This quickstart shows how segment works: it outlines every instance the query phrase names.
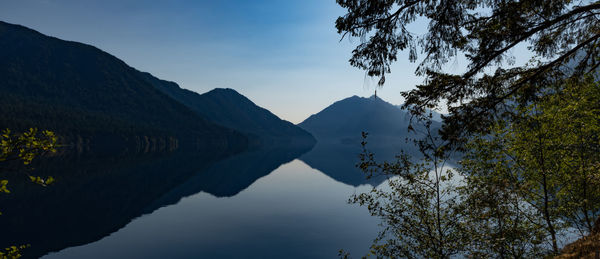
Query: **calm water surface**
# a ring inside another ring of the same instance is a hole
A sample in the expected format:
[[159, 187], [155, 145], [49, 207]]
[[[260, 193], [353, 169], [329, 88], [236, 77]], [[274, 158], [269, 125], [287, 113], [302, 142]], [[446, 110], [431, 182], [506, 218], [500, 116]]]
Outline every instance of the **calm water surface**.
[[346, 203], [352, 193], [367, 191], [381, 183], [382, 179], [365, 181], [363, 176], [354, 166], [359, 150], [341, 146], [335, 147], [318, 145], [310, 151], [282, 148], [259, 150], [222, 158], [212, 158], [184, 153], [150, 157], [72, 159], [51, 161], [37, 174], [57, 176], [57, 184], [46, 188], [32, 188], [27, 184], [15, 186], [15, 195], [1, 200], [6, 217], [0, 222], [0, 227], [7, 230], [0, 240], [3, 247], [15, 244], [29, 243], [32, 247], [24, 251], [25, 258], [299, 258], [337, 258], [338, 249], [349, 251], [356, 257], [364, 255], [378, 231], [378, 219], [371, 217], [366, 208]]
[[321, 172], [311, 168], [299, 159], [281, 166], [266, 176], [259, 179], [246, 189], [234, 196], [220, 198], [204, 192], [184, 198], [176, 204], [164, 207], [134, 220], [122, 229], [98, 241], [81, 246], [69, 248], [49, 255], [43, 258], [246, 258], [335, 258], [339, 249], [344, 248], [356, 254], [363, 254], [376, 233], [376, 221], [368, 215], [366, 209], [346, 204], [347, 197], [357, 191], [365, 191], [368, 187], [358, 188], [337, 182]]

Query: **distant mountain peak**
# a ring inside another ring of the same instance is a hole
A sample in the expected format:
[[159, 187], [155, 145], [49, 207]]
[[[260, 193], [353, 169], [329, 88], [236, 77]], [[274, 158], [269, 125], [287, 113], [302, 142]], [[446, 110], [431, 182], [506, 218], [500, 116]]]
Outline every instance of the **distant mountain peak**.
[[233, 98], [232, 101], [239, 101], [252, 103], [252, 105], [256, 105], [251, 100], [234, 89], [230, 88], [215, 88], [201, 95], [206, 96], [218, 96], [222, 98]]
[[369, 132], [371, 136], [377, 136], [387, 138], [402, 139], [403, 141], [409, 135], [408, 128], [410, 121], [410, 116], [407, 112], [387, 102], [379, 97], [363, 97], [353, 96], [335, 102], [318, 113], [311, 116], [298, 125], [304, 129], [310, 132], [319, 140], [344, 139], [359, 139], [362, 132]]
[[148, 77], [149, 82], [161, 91], [189, 107], [193, 111], [212, 122], [241, 132], [260, 137], [261, 144], [286, 143], [292, 143], [313, 144], [315, 140], [312, 135], [299, 127], [287, 121], [281, 119], [269, 111], [257, 105], [245, 96], [233, 89], [229, 88], [216, 88], [203, 94], [199, 94], [191, 91], [179, 88], [176, 84], [167, 82], [154, 77]]
[[215, 88], [206, 93], [225, 93], [241, 95], [239, 92], [234, 89], [230, 88]]

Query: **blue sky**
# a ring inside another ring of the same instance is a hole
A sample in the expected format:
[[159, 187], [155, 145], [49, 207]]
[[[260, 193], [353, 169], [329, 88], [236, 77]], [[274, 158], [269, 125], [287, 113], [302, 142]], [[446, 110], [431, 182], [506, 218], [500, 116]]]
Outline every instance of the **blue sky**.
[[[162, 1], [116, 0], [93, 1], [87, 0], [3, 0], [0, 4], [0, 20], [23, 25], [54, 37], [91, 44], [118, 57], [139, 70], [149, 72], [160, 78], [177, 82], [181, 87], [202, 93], [218, 87], [232, 88], [284, 119], [298, 123], [336, 101], [353, 95], [370, 96], [375, 91], [376, 81], [365, 77], [364, 72], [350, 66], [347, 61], [357, 40], [341, 40], [334, 27], [335, 18], [345, 13], [333, 0], [258, 0], [254, 1], [226, 0], [203, 1], [179, 0]], [[423, 80], [413, 75], [417, 64], [407, 62], [406, 56], [402, 54], [383, 88], [378, 90], [378, 96], [395, 104], [403, 103], [399, 92], [413, 88]], [[449, 65], [450, 72], [464, 66], [458, 59]], [[417, 25], [414, 30], [422, 30], [424, 26]]]

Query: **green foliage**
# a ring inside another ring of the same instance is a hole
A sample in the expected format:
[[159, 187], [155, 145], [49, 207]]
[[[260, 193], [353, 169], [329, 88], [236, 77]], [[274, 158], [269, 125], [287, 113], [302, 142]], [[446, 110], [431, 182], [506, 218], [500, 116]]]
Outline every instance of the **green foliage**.
[[[19, 161], [26, 166], [31, 164], [34, 158], [50, 153], [54, 153], [58, 147], [57, 142], [57, 138], [54, 132], [46, 130], [39, 132], [38, 129], [32, 128], [22, 133], [15, 134], [9, 129], [5, 129], [0, 137], [0, 162]], [[0, 259], [13, 259], [20, 258], [22, 250], [30, 246], [28, 245], [22, 245], [20, 246], [12, 246], [0, 252]], [[46, 186], [54, 182], [54, 178], [50, 177], [44, 179], [38, 176], [29, 176], [31, 181], [42, 186]], [[8, 180], [0, 180], [0, 193], [11, 193], [7, 188]]]
[[547, 235], [540, 226], [543, 226], [542, 221], [536, 216], [541, 214], [528, 203], [526, 197], [529, 192], [529, 186], [522, 178], [519, 166], [511, 158], [513, 154], [507, 153], [507, 143], [510, 136], [498, 127], [493, 134], [484, 137], [474, 138], [467, 146], [468, 152], [461, 161], [458, 170], [461, 175], [465, 176], [465, 185], [460, 187], [458, 191], [463, 198], [462, 206], [470, 237], [467, 253], [477, 257], [539, 257], [547, 253], [547, 247], [543, 243]]
[[54, 182], [54, 178], [50, 176], [48, 178], [44, 179], [38, 176], [29, 176], [30, 180], [35, 183], [44, 186], [46, 186]]
[[0, 259], [14, 259], [19, 258], [23, 255], [21, 255], [22, 250], [23, 250], [29, 247], [29, 245], [23, 245], [19, 246], [13, 246], [3, 249], [5, 250], [0, 250]]
[[[595, 81], [600, 62], [600, 1], [484, 1], [336, 0], [348, 12], [335, 22], [340, 35], [362, 38], [350, 61], [351, 65], [366, 70], [368, 75], [379, 77], [382, 86], [399, 51], [409, 50], [409, 61], [416, 61], [419, 51], [425, 56], [415, 73], [425, 77], [424, 84], [402, 95], [407, 99], [404, 106], [422, 119], [426, 110], [445, 103], [450, 114], [445, 117], [441, 135], [446, 142], [444, 148], [424, 149], [435, 150], [433, 161], [446, 152], [457, 149], [466, 152], [458, 172], [464, 179], [464, 185], [454, 189], [461, 213], [450, 217], [459, 217], [469, 238], [461, 253], [475, 257], [538, 257], [559, 252], [558, 241], [566, 231], [576, 229], [583, 235], [590, 232], [600, 214], [600, 140], [600, 86]], [[415, 199], [396, 187], [398, 194], [370, 196], [390, 202], [392, 208], [401, 208]], [[516, 67], [510, 54], [517, 45], [527, 45], [534, 55], [528, 64]], [[469, 63], [464, 74], [450, 74], [442, 71], [443, 66], [461, 54], [465, 55]], [[407, 26], [421, 18], [429, 21], [427, 32], [421, 36], [410, 32]], [[419, 189], [418, 185], [405, 179], [403, 188]], [[378, 208], [381, 200], [373, 199], [364, 204]], [[413, 215], [417, 218], [427, 218], [427, 212]], [[395, 221], [387, 221], [383, 221], [395, 228]], [[404, 241], [391, 247], [405, 247]], [[405, 171], [414, 167], [409, 164], [404, 164]], [[418, 225], [402, 232], [412, 232]], [[377, 250], [386, 251], [390, 249], [383, 247]]]
[[[370, 253], [378, 258], [448, 258], [459, 254], [467, 239], [461, 217], [459, 196], [454, 192], [457, 180], [454, 173], [445, 166], [446, 160], [432, 155], [419, 162], [412, 161], [410, 157], [404, 154], [397, 156], [397, 160], [391, 163], [386, 162], [380, 163], [375, 162], [375, 156], [366, 149], [366, 141], [367, 133], [362, 133], [365, 139], [362, 143], [364, 148], [359, 166], [369, 177], [381, 174], [391, 177], [387, 182], [387, 187], [374, 187], [370, 192], [353, 195], [350, 199], [351, 203], [367, 207], [372, 215], [382, 219], [384, 227], [372, 244]], [[437, 148], [434, 137], [429, 144]], [[350, 256], [342, 251], [339, 255], [347, 258]]]
[[[348, 12], [336, 21], [338, 33], [362, 39], [355, 49], [349, 64], [367, 71], [368, 75], [380, 78], [379, 84], [384, 85], [386, 74], [391, 72], [391, 64], [396, 61], [399, 52], [408, 51], [409, 60], [415, 62], [421, 52], [423, 59], [415, 73], [425, 77], [424, 83], [413, 90], [403, 93], [406, 100], [405, 107], [422, 116], [427, 109], [445, 103], [450, 113], [442, 132], [445, 139], [458, 146], [468, 140], [470, 133], [487, 132], [494, 123], [495, 117], [505, 115], [502, 103], [509, 99], [525, 104], [543, 93], [548, 83], [567, 78], [580, 78], [585, 74], [596, 70], [599, 65], [600, 55], [598, 48], [600, 44], [600, 1], [574, 2], [570, 0], [548, 1], [531, 0], [513, 1], [484, 1], [468, 0], [446, 1], [391, 0], [336, 0]], [[443, 66], [464, 54], [469, 63], [464, 74], [450, 74], [442, 71]], [[527, 65], [515, 66], [512, 51], [523, 44], [535, 55]], [[417, 20], [429, 21], [426, 33], [409, 31], [409, 26]]]
[[[522, 256], [538, 256], [544, 246], [539, 247], [542, 241], [550, 243], [552, 250], [546, 252], [559, 253], [558, 241], [565, 229], [576, 229], [583, 235], [591, 232], [596, 218], [600, 215], [599, 149], [600, 125], [600, 85], [591, 78], [581, 81], [569, 81], [548, 89], [549, 93], [532, 104], [519, 109], [518, 116], [512, 123], [498, 122], [492, 130], [493, 134], [477, 136], [467, 145], [468, 152], [461, 163], [460, 172], [466, 176], [467, 185], [461, 190], [467, 201], [465, 212], [469, 212], [470, 222], [478, 225], [475, 235], [487, 238], [479, 251], [493, 251], [499, 255], [505, 255], [518, 250]], [[489, 240], [495, 236], [500, 236], [499, 241]]]
[[[7, 162], [17, 160], [21, 161], [25, 165], [29, 165], [35, 157], [41, 156], [50, 153], [56, 152], [57, 144], [57, 138], [54, 132], [46, 130], [39, 132], [38, 129], [31, 128], [27, 131], [19, 134], [15, 134], [10, 131], [10, 129], [5, 129], [0, 137], [0, 162]], [[29, 176], [32, 182], [45, 186], [55, 181], [51, 176], [46, 179], [40, 178], [39, 176]], [[0, 192], [11, 193], [6, 187], [9, 181], [5, 180], [0, 180]]]
[[[477, 258], [536, 258], [560, 253], [560, 240], [565, 240], [569, 232], [578, 231], [581, 236], [591, 233], [597, 226], [600, 215], [600, 115], [600, 84], [591, 77], [580, 80], [569, 80], [546, 88], [547, 94], [525, 106], [515, 105], [511, 121], [497, 120], [487, 134], [474, 135], [467, 144], [459, 168], [445, 173], [438, 164], [443, 153], [435, 151], [442, 147], [428, 137], [421, 141], [422, 152], [426, 155], [422, 162], [414, 162], [403, 154], [393, 163], [376, 163], [373, 154], [364, 149], [360, 166], [368, 177], [378, 173], [395, 176], [388, 180], [389, 189], [374, 188], [371, 192], [352, 196], [351, 202], [366, 206], [373, 215], [381, 218], [385, 227], [373, 244], [371, 253], [379, 257], [407, 257], [446, 258], [451, 255], [465, 255]], [[442, 229], [436, 234], [436, 228]], [[340, 256], [349, 256], [341, 252]]]
[[6, 188], [6, 187], [8, 183], [8, 180], [0, 180], [0, 192], [9, 193], [11, 192]]
[[26, 165], [30, 164], [35, 157], [49, 152], [56, 152], [57, 144], [57, 137], [53, 132], [46, 130], [39, 133], [37, 129], [31, 128], [29, 130], [20, 134], [13, 134], [9, 129], [5, 129], [0, 137], [0, 162], [19, 159]]
[[[56, 152], [57, 144], [57, 138], [54, 132], [45, 130], [40, 132], [36, 128], [31, 128], [27, 131], [19, 134], [12, 133], [10, 129], [5, 129], [0, 136], [0, 162], [19, 161], [26, 166], [30, 164], [34, 158], [43, 155]], [[51, 176], [45, 179], [38, 176], [33, 176], [29, 175], [30, 180], [45, 187], [55, 181]], [[0, 180], [0, 193], [10, 193], [7, 187], [8, 183], [8, 180]]]

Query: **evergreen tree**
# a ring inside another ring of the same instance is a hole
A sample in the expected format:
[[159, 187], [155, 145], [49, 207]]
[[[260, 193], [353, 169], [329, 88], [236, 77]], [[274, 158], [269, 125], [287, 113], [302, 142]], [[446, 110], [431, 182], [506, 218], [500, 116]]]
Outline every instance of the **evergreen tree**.
[[[488, 132], [496, 118], [506, 116], [504, 103], [509, 99], [524, 104], [544, 93], [544, 89], [549, 83], [568, 78], [580, 78], [585, 74], [596, 70], [600, 62], [600, 1], [584, 1], [576, 2], [568, 0], [549, 1], [535, 0], [511, 1], [504, 0], [482, 1], [468, 0], [444, 1], [393, 0], [336, 0], [348, 12], [336, 21], [336, 27], [341, 35], [362, 38], [361, 43], [354, 49], [350, 64], [367, 71], [369, 76], [380, 77], [379, 84], [384, 85], [386, 73], [391, 73], [391, 66], [400, 51], [408, 51], [410, 61], [417, 61], [419, 52], [425, 56], [416, 71], [417, 75], [425, 76], [425, 83], [410, 91], [402, 93], [406, 100], [405, 106], [418, 115], [424, 114], [427, 108], [433, 108], [445, 101], [451, 115], [445, 119], [442, 135], [453, 146], [459, 146], [467, 140], [470, 132]], [[469, 61], [466, 72], [459, 74], [449, 74], [440, 69], [445, 64], [462, 53]], [[515, 67], [511, 53], [518, 45], [526, 45], [535, 56], [528, 64]], [[418, 19], [424, 19], [429, 22], [427, 31], [423, 36], [410, 32], [407, 27]]]

